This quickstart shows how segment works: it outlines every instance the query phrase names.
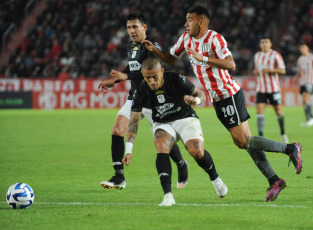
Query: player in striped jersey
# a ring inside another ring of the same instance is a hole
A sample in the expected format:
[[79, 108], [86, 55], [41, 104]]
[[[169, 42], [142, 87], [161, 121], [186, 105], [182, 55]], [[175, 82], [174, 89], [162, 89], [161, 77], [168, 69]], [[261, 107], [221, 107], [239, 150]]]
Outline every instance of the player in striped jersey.
[[259, 169], [267, 179], [270, 185], [265, 201], [272, 201], [276, 199], [279, 193], [286, 185], [285, 180], [279, 178], [272, 168], [266, 157], [264, 151], [275, 152], [281, 152], [289, 156], [296, 169], [296, 173], [299, 174], [302, 168], [301, 147], [300, 143], [287, 144], [271, 140], [258, 136], [252, 136], [248, 123], [249, 115], [245, 107], [244, 93], [239, 84], [229, 75], [228, 70], [235, 70], [236, 65], [228, 48], [225, 40], [223, 36], [214, 31], [208, 29], [210, 18], [208, 10], [202, 6], [197, 5], [192, 7], [188, 10], [186, 24], [185, 22], [186, 31], [171, 49], [169, 54], [158, 49], [149, 41], [143, 41], [147, 48], [162, 60], [171, 64], [185, 53], [187, 53], [194, 72], [196, 76], [200, 81], [210, 99], [213, 103], [218, 118], [229, 131], [232, 136], [234, 142], [239, 148], [246, 149]]
[[281, 134], [282, 142], [288, 143], [288, 138], [285, 132], [284, 121], [284, 117], [281, 104], [282, 104], [281, 90], [279, 81], [278, 74], [285, 74], [285, 66], [284, 62], [280, 53], [276, 51], [271, 49], [272, 45], [271, 41], [269, 37], [262, 37], [260, 40], [260, 44], [261, 52], [257, 52], [254, 57], [255, 69], [254, 67], [253, 73], [257, 78], [256, 98], [257, 118], [257, 124], [258, 128], [259, 136], [263, 136], [264, 126], [265, 125], [264, 112], [268, 103], [272, 105], [277, 116], [280, 128]]
[[311, 96], [313, 93], [313, 54], [309, 52], [309, 48], [305, 43], [301, 43], [299, 46], [299, 50], [302, 55], [298, 58], [297, 65], [298, 70], [296, 75], [295, 82], [295, 83], [300, 85], [300, 92], [302, 95], [303, 102], [305, 113], [306, 118], [306, 122], [305, 122], [300, 125], [305, 126], [313, 126], [313, 122], [312, 109], [310, 102]]

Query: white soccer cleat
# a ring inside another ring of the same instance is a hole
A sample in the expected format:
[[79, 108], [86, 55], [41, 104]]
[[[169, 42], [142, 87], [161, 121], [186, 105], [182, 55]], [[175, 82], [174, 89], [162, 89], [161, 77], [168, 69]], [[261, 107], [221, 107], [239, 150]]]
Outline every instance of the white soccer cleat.
[[164, 196], [164, 197], [163, 201], [158, 205], [161, 206], [171, 206], [175, 204], [176, 204], [175, 200], [172, 193], [170, 191], [168, 194], [167, 192]]
[[308, 121], [304, 122], [303, 122], [299, 125], [303, 127], [308, 127], [313, 126], [313, 118], [310, 118]]
[[114, 175], [109, 181], [103, 181], [99, 184], [104, 188], [106, 188], [110, 189], [114, 188], [122, 190], [123, 189], [125, 189], [126, 185], [125, 177], [123, 176], [118, 176]]
[[226, 185], [224, 183], [220, 177], [219, 177], [213, 181], [211, 181], [216, 191], [217, 195], [221, 198], [227, 195], [228, 189]]
[[311, 118], [306, 122], [306, 126], [313, 126], [313, 118]]
[[281, 138], [282, 142], [287, 144], [289, 142], [288, 138], [286, 134], [282, 134], [284, 135], [281, 135]]

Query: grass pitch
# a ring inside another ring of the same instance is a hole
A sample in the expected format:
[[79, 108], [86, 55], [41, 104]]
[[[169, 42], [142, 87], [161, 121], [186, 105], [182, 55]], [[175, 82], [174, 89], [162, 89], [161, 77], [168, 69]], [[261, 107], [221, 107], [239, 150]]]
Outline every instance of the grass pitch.
[[[7, 229], [179, 229], [313, 229], [313, 127], [307, 128], [298, 126], [304, 120], [303, 107], [293, 108], [284, 108], [286, 129], [290, 142], [301, 142], [303, 146], [303, 172], [297, 176], [293, 165], [287, 167], [288, 157], [279, 153], [267, 153], [267, 157], [278, 175], [287, 181], [287, 188], [282, 191], [276, 201], [271, 203], [264, 202], [268, 185], [266, 180], [257, 169], [247, 152], [236, 148], [232, 142], [230, 135], [218, 120], [213, 109], [196, 109], [201, 121], [205, 139], [205, 147], [212, 155], [219, 174], [229, 188], [229, 193], [224, 199], [218, 199], [208, 177], [190, 156], [179, 141], [179, 145], [184, 158], [189, 162], [189, 182], [185, 189], [176, 189], [177, 171], [173, 163], [172, 189], [177, 205], [170, 207], [158, 207], [163, 195], [155, 166], [156, 153], [151, 130], [147, 121], [142, 120], [134, 147], [131, 165], [125, 169], [127, 185], [125, 190], [105, 190], [99, 185], [100, 181], [109, 179], [113, 174], [110, 150], [111, 130], [118, 110], [63, 110], [47, 111], [25, 110], [0, 110], [0, 229]], [[9, 186], [18, 182], [28, 183], [33, 189], [35, 194], [35, 202], [30, 208], [23, 210], [13, 210], [5, 203], [5, 195]], [[265, 137], [280, 141], [278, 122], [272, 109], [268, 108], [266, 112]], [[249, 120], [252, 133], [256, 134], [256, 124], [255, 107], [248, 110], [253, 118]]]

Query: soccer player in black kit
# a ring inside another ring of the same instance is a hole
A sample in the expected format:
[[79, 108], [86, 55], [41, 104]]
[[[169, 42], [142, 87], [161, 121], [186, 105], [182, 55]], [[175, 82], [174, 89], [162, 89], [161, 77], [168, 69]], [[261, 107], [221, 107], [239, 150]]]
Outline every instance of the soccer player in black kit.
[[133, 95], [133, 103], [127, 132], [126, 153], [123, 159], [124, 165], [129, 165], [132, 154], [133, 143], [137, 133], [138, 125], [141, 115], [142, 109], [148, 101], [152, 108], [152, 112], [154, 141], [157, 151], [156, 166], [163, 190], [164, 194], [164, 198], [160, 206], [170, 206], [176, 203], [171, 190], [171, 164], [169, 158], [169, 154], [174, 144], [181, 138], [186, 148], [190, 154], [204, 171], [207, 172], [214, 187], [219, 197], [224, 197], [227, 193], [228, 189], [217, 173], [212, 159], [210, 155], [204, 148], [204, 140], [199, 118], [191, 106], [205, 102], [205, 97], [203, 92], [197, 88], [185, 77], [173, 72], [165, 72], [160, 63], [156, 58], [149, 58], [142, 62], [142, 72], [145, 81], [143, 81]]
[[[139, 13], [135, 13], [127, 16], [127, 31], [132, 41], [127, 48], [128, 58], [128, 66], [121, 72], [114, 70], [111, 71], [110, 75], [113, 79], [105, 80], [99, 84], [99, 88], [105, 92], [107, 89], [112, 87], [118, 82], [126, 80], [131, 80], [131, 87], [127, 101], [118, 113], [112, 131], [112, 141], [111, 148], [113, 167], [115, 171], [115, 175], [110, 180], [101, 182], [101, 186], [105, 188], [111, 188], [124, 189], [126, 185], [124, 174], [124, 166], [122, 162], [122, 159], [124, 155], [124, 139], [129, 121], [131, 105], [132, 95], [143, 79], [141, 72], [141, 64], [143, 60], [150, 56], [154, 56], [151, 52], [146, 49], [145, 45], [140, 42], [146, 39], [149, 40], [159, 47], [158, 43], [153, 41], [146, 36], [146, 30], [147, 28], [146, 21], [143, 14]], [[187, 162], [182, 157], [177, 145], [175, 145], [171, 151], [170, 156], [177, 166], [178, 170], [178, 175], [177, 188], [183, 188], [187, 184], [188, 178], [188, 173]], [[146, 103], [142, 113], [152, 125], [151, 110]]]

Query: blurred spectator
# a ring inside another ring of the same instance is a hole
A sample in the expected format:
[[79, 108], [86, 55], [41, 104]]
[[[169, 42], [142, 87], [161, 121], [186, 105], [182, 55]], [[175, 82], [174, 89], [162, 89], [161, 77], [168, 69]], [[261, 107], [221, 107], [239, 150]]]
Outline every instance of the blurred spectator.
[[[177, 40], [179, 35], [183, 32], [187, 9], [195, 3], [207, 5], [211, 15], [210, 28], [221, 33], [226, 39], [237, 65], [235, 75], [246, 75], [251, 73], [253, 62], [253, 55], [258, 49], [259, 39], [264, 35], [270, 33], [275, 23], [277, 14], [284, 1], [278, 0], [274, 1], [258, 0], [219, 0], [201, 1], [187, 0], [183, 1], [177, 0], [121, 0], [117, 1], [109, 0], [88, 0], [84, 1], [70, 0], [48, 0], [46, 9], [37, 19], [36, 27], [22, 40], [18, 48], [12, 52], [7, 67], [0, 69], [2, 75], [8, 77], [44, 77], [53, 78], [65, 74], [65, 69], [69, 78], [99, 77], [103, 78], [108, 77], [111, 69], [122, 70], [127, 64], [126, 47], [129, 41], [126, 29], [126, 17], [130, 12], [144, 12], [148, 22], [148, 36], [152, 37], [158, 41], [164, 50], [168, 50]], [[313, 17], [313, 5], [310, 0], [297, 1], [291, 0], [296, 6], [290, 18], [290, 24], [287, 31], [279, 27], [277, 33], [282, 31], [279, 47], [275, 47], [284, 57], [287, 67], [287, 74], [293, 74], [295, 70], [295, 58], [298, 54], [297, 45], [301, 39], [312, 45]], [[173, 66], [166, 67], [185, 75], [193, 75], [188, 61], [185, 57]], [[23, 1], [4, 1], [9, 11], [20, 10], [21, 5], [25, 5]], [[7, 14], [6, 11], [0, 9], [0, 17], [7, 22], [16, 20]]]

